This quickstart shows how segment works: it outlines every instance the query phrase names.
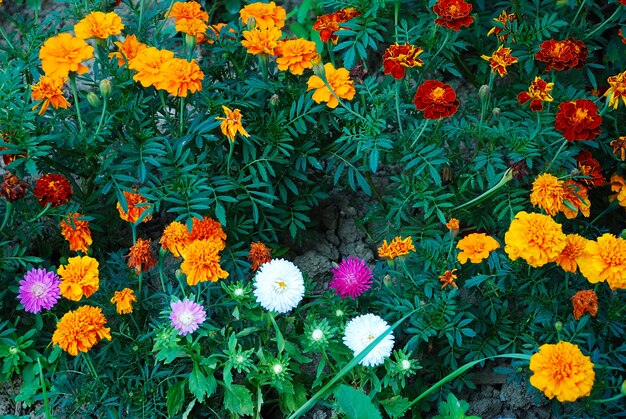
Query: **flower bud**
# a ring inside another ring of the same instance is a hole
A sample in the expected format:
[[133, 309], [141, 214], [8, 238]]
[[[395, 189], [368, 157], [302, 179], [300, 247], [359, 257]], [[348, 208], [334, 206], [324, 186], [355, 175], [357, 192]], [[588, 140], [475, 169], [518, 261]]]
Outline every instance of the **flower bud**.
[[555, 328], [557, 332], [561, 332], [563, 328], [563, 323], [559, 321], [558, 321], [554, 323], [554, 328]]
[[178, 281], [182, 281], [185, 277], [185, 275], [180, 268], [175, 271], [175, 276]]
[[109, 79], [103, 79], [102, 81], [101, 79], [99, 86], [101, 95], [102, 95], [105, 101], [109, 98], [112, 91], [112, 84]]
[[481, 85], [478, 92], [479, 98], [483, 101], [490, 97], [490, 89], [488, 85]]
[[186, 49], [190, 51], [194, 49], [197, 43], [197, 39], [196, 36], [190, 35], [185, 33], [184, 36], [184, 44]]
[[270, 99], [269, 101], [271, 106], [276, 106], [279, 102], [279, 96], [277, 94], [273, 94]]
[[320, 77], [325, 74], [325, 71], [321, 56], [320, 54], [316, 54], [312, 60], [311, 61], [313, 67], [312, 67], [314, 74]]
[[501, 113], [501, 109], [499, 107], [495, 107], [494, 109], [493, 107], [492, 113], [493, 117], [497, 118], [499, 117]]
[[97, 94], [93, 92], [89, 92], [87, 95], [87, 100], [91, 106], [92, 106], [96, 108], [100, 107], [101, 103], [101, 102]]
[[253, 17], [249, 17], [248, 21], [247, 22], [247, 26], [248, 30], [250, 30], [254, 29], [256, 25], [256, 21]]
[[626, 395], [626, 380], [624, 380], [621, 385], [620, 390], [621, 394]]

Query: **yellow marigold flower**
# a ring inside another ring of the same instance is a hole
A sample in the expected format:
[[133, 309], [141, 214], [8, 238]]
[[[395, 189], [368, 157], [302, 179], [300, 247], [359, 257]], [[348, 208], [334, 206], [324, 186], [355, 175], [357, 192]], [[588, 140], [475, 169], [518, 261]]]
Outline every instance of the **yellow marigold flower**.
[[165, 17], [174, 18], [176, 22], [182, 19], [198, 19], [208, 23], [209, 15], [205, 11], [201, 10], [201, 6], [198, 2], [194, 1], [190, 1], [188, 2], [175, 2], [172, 6], [168, 13], [167, 12]]
[[457, 244], [456, 248], [462, 250], [457, 256], [457, 258], [461, 264], [465, 264], [468, 259], [473, 263], [479, 263], [488, 257], [490, 252], [499, 248], [500, 248], [500, 244], [494, 239], [484, 233], [472, 233], [460, 240]]
[[451, 218], [446, 224], [446, 226], [450, 231], [459, 230], [460, 226], [460, 224], [459, 220], [455, 218]]
[[584, 356], [577, 345], [562, 341], [556, 344], [545, 344], [540, 347], [538, 352], [531, 357], [530, 370], [534, 372], [530, 379], [531, 385], [540, 390], [550, 399], [556, 397], [561, 402], [571, 402], [590, 394], [595, 378], [594, 365], [588, 356]]
[[58, 274], [61, 278], [60, 290], [60, 294], [66, 298], [73, 301], [79, 301], [84, 296], [88, 298], [99, 289], [99, 272], [98, 270], [99, 264], [97, 260], [88, 256], [76, 256], [68, 259], [68, 265], [61, 265], [58, 269]]
[[276, 5], [274, 1], [267, 3], [258, 2], [250, 4], [240, 10], [240, 19], [244, 25], [248, 24], [249, 18], [254, 18], [256, 27], [265, 28], [275, 27], [279, 29], [284, 26], [286, 18], [286, 10], [282, 7]]
[[205, 77], [194, 59], [190, 62], [184, 59], [177, 58], [173, 58], [163, 63], [161, 70], [161, 79], [158, 88], [168, 91], [171, 95], [179, 97], [186, 97], [188, 92], [193, 93], [202, 89], [202, 85], [201, 80]]
[[129, 68], [138, 72], [132, 77], [135, 81], [140, 82], [143, 87], [155, 86], [156, 88], [160, 88], [160, 83], [163, 79], [163, 75], [161, 69], [164, 63], [174, 58], [174, 53], [168, 50], [162, 50], [152, 47], [148, 47], [139, 51], [135, 58], [129, 61]]
[[134, 59], [143, 49], [147, 48], [147, 45], [138, 41], [135, 35], [128, 35], [123, 42], [113, 42], [118, 48], [120, 52], [113, 52], [109, 54], [108, 58], [118, 58], [118, 66], [120, 67]]
[[181, 264], [181, 270], [187, 275], [187, 283], [194, 286], [200, 282], [210, 281], [214, 282], [228, 277], [229, 273], [223, 270], [219, 264], [220, 260], [219, 253], [223, 248], [218, 241], [210, 240], [195, 240], [182, 251], [183, 261]]
[[518, 63], [518, 59], [511, 55], [512, 51], [510, 48], [506, 48], [500, 45], [497, 50], [493, 52], [492, 56], [481, 55], [481, 58], [489, 61], [490, 66], [493, 72], [498, 74], [502, 77], [507, 74], [507, 67], [515, 63]]
[[557, 223], [549, 216], [536, 213], [529, 213], [522, 211], [517, 213], [509, 228], [505, 236], [505, 251], [512, 260], [516, 260], [521, 257], [530, 265], [534, 267], [539, 267], [557, 260], [566, 245], [566, 236], [562, 231], [561, 225]]
[[284, 71], [288, 69], [295, 75], [302, 75], [304, 70], [304, 69], [313, 67], [312, 61], [317, 55], [315, 43], [304, 39], [297, 39], [293, 40], [288, 40], [282, 43], [279, 54], [281, 56], [275, 60], [279, 70]]
[[566, 245], [557, 259], [556, 262], [565, 272], [577, 272], [579, 258], [584, 253], [588, 240], [580, 235], [574, 234], [570, 234], [566, 236]]
[[395, 257], [407, 255], [411, 251], [416, 251], [412, 241], [412, 237], [408, 237], [404, 239], [401, 238], [401, 236], [396, 236], [388, 245], [387, 240], [384, 240], [382, 245], [378, 249], [378, 256], [382, 258], [386, 258], [391, 260], [395, 258]]
[[348, 70], [344, 68], [335, 69], [331, 62], [324, 65], [325, 77], [328, 84], [334, 92], [334, 96], [321, 78], [316, 75], [311, 76], [307, 83], [307, 92], [316, 88], [312, 98], [316, 103], [327, 102], [327, 106], [333, 109], [337, 107], [339, 103], [337, 98], [351, 100], [354, 96], [356, 92]]
[[612, 290], [626, 288], [626, 240], [608, 233], [606, 233], [595, 241], [588, 241], [584, 252], [578, 259], [578, 263], [581, 274], [586, 277], [589, 282], [594, 283], [607, 281]]
[[574, 295], [571, 299], [573, 304], [573, 314], [575, 319], [578, 320], [586, 313], [589, 313], [592, 317], [596, 316], [598, 309], [598, 298], [596, 293], [592, 290], [581, 290]]
[[[123, 191], [124, 196], [127, 202], [128, 212], [124, 211], [120, 203], [117, 203], [117, 208], [122, 220], [135, 224], [139, 219], [143, 213], [152, 207], [149, 205], [143, 205], [149, 202], [148, 200], [140, 194]], [[144, 217], [142, 222], [147, 222], [152, 219], [151, 215]]]
[[88, 221], [79, 219], [82, 215], [77, 212], [67, 216], [67, 218], [61, 221], [60, 225], [62, 234], [69, 243], [70, 251], [81, 251], [85, 253], [88, 251], [88, 246], [92, 245], [92, 239]]
[[220, 223], [212, 218], [206, 216], [201, 220], [194, 218], [192, 222], [192, 230], [189, 237], [191, 241], [200, 240], [208, 240], [216, 242], [221, 251], [225, 248], [225, 241], [227, 237], [226, 233], [224, 232]]
[[45, 75], [40, 77], [39, 81], [31, 87], [31, 95], [32, 99], [38, 101], [40, 100], [44, 102], [35, 104], [32, 109], [34, 110], [41, 107], [38, 113], [41, 116], [51, 104], [55, 109], [62, 108], [67, 109], [70, 105], [63, 95], [62, 87], [66, 79], [65, 77], [50, 77]]
[[281, 30], [274, 26], [266, 28], [256, 28], [247, 31], [243, 31], [243, 37], [246, 38], [240, 42], [246, 48], [248, 53], [253, 55], [266, 54], [274, 56], [277, 54], [277, 49], [279, 45], [278, 41], [282, 34]]
[[74, 356], [78, 355], [78, 352], [86, 352], [94, 346], [100, 340], [105, 338], [111, 341], [110, 328], [104, 327], [107, 322], [99, 307], [85, 306], [81, 306], [77, 310], [66, 313], [56, 325], [56, 329], [52, 337], [52, 345], [59, 346], [65, 351]]
[[40, 50], [39, 55], [45, 75], [52, 77], [67, 77], [71, 71], [79, 74], [85, 74], [89, 68], [82, 64], [83, 61], [93, 58], [94, 49], [83, 40], [75, 37], [68, 33], [62, 33], [54, 37], [52, 37], [45, 41]]
[[243, 128], [242, 123], [242, 115], [239, 109], [232, 110], [225, 106], [221, 106], [223, 110], [227, 117], [216, 117], [216, 120], [221, 120], [222, 122], [220, 126], [222, 133], [232, 142], [234, 142], [236, 134], [238, 133], [246, 137], [250, 137], [249, 136], [248, 132]]
[[610, 86], [604, 94], [609, 102], [609, 104], [613, 109], [617, 109], [619, 102], [620, 97], [626, 106], [626, 71], [610, 77], [607, 80]]
[[563, 203], [560, 209], [565, 215], [569, 219], [575, 218], [578, 214], [579, 210], [585, 217], [589, 217], [590, 213], [590, 202], [588, 198], [588, 190], [582, 185], [572, 180], [568, 180], [564, 185]]
[[617, 193], [609, 196], [609, 201], [614, 201], [616, 198], [621, 206], [626, 207], [626, 182], [623, 177], [616, 174], [613, 174], [610, 180], [611, 184], [611, 190]]
[[530, 201], [534, 206], [538, 206], [543, 209], [552, 216], [555, 216], [561, 208], [563, 204], [564, 191], [563, 186], [564, 182], [549, 173], [544, 173], [536, 178], [533, 184], [533, 188], [530, 197]]
[[610, 142], [610, 146], [613, 147], [613, 153], [620, 156], [620, 157], [622, 161], [626, 160], [626, 136], [621, 136], [616, 139]]
[[130, 249], [129, 254], [126, 256], [129, 258], [127, 266], [135, 269], [136, 274], [142, 272], [146, 272], [152, 269], [156, 263], [156, 261], [151, 251], [151, 239], [145, 240], [140, 238], [136, 240], [136, 242]]
[[132, 307], [132, 303], [137, 301], [136, 297], [133, 290], [129, 288], [125, 288], [121, 291], [115, 291], [113, 296], [110, 301], [112, 304], [116, 304], [116, 310], [118, 314], [127, 314], [132, 313], [133, 309]]
[[160, 243], [163, 249], [168, 250], [176, 257], [180, 257], [183, 250], [191, 241], [190, 233], [185, 225], [179, 222], [175, 221], [167, 226], [164, 231], [160, 240]]
[[124, 27], [120, 17], [115, 12], [105, 13], [96, 11], [89, 14], [74, 26], [74, 31], [77, 38], [84, 39], [94, 38], [105, 39], [112, 35], [119, 35]]
[[455, 281], [457, 277], [456, 273], [457, 269], [454, 269], [450, 270], [446, 270], [443, 275], [439, 276], [439, 279], [442, 284], [440, 289], [444, 289], [447, 285], [450, 285], [458, 289], [458, 287]]
[[175, 24], [175, 29], [180, 32], [193, 36], [197, 38], [197, 42], [200, 43], [206, 40], [205, 36], [208, 26], [206, 22], [202, 20], [198, 19], [178, 19]]
[[251, 271], [257, 271], [263, 264], [272, 260], [270, 250], [264, 243], [260, 242], [251, 243], [250, 249], [248, 257], [251, 263]]

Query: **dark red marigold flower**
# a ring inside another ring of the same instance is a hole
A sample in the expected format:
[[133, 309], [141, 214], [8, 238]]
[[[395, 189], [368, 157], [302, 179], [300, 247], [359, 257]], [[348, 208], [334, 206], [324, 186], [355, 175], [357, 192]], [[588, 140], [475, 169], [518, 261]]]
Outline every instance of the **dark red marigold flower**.
[[434, 120], [450, 116], [456, 113], [459, 103], [455, 93], [451, 86], [436, 80], [428, 80], [419, 86], [414, 97], [414, 101], [416, 108], [424, 113], [424, 118]]
[[389, 46], [383, 56], [384, 74], [391, 74], [396, 79], [403, 79], [406, 72], [406, 68], [411, 68], [423, 65], [423, 61], [417, 58], [423, 51], [421, 48], [408, 44], [400, 45], [396, 43]]
[[4, 174], [4, 179], [0, 186], [0, 194], [9, 202], [13, 202], [24, 197], [26, 190], [29, 186], [27, 182], [21, 180], [14, 175], [8, 172]]
[[600, 164], [592, 155], [589, 151], [581, 151], [576, 157], [578, 169], [580, 170], [581, 174], [587, 176], [587, 178], [581, 178], [577, 180], [589, 188], [601, 186], [606, 180], [602, 174], [602, 168]]
[[338, 37], [335, 33], [341, 29], [340, 24], [344, 23], [360, 15], [360, 12], [352, 8], [346, 8], [330, 14], [319, 16], [313, 25], [313, 29], [317, 30], [320, 34], [320, 37], [323, 42], [327, 42], [330, 40], [337, 45]]
[[578, 320], [586, 313], [588, 313], [595, 318], [598, 310], [598, 298], [596, 293], [592, 290], [583, 290], [578, 292], [574, 296], [570, 297], [573, 304], [573, 314], [575, 319]]
[[433, 11], [440, 17], [435, 20], [435, 24], [457, 31], [463, 26], [469, 27], [473, 22], [473, 17], [468, 15], [472, 12], [472, 4], [468, 3], [463, 0], [438, 0], [436, 4], [433, 7]]
[[53, 207], [57, 207], [66, 203], [72, 198], [73, 193], [68, 179], [61, 175], [57, 174], [45, 174], [38, 179], [35, 185], [34, 194], [42, 206], [49, 204]]
[[579, 100], [560, 103], [556, 116], [555, 129], [562, 132], [565, 139], [569, 141], [592, 140], [600, 134], [601, 130], [602, 118], [598, 113], [598, 108], [592, 101], [584, 99], [577, 99]]
[[535, 58], [538, 61], [547, 63], [546, 71], [553, 69], [560, 71], [567, 70], [574, 68], [582, 68], [587, 58], [588, 53], [588, 49], [582, 41], [573, 39], [571, 36], [569, 39], [560, 41], [552, 40], [544, 41], [540, 46], [540, 50], [536, 53]]
[[531, 111], [536, 112], [540, 112], [543, 108], [543, 101], [552, 102], [553, 99], [550, 93], [555, 83], [547, 83], [539, 77], [537, 75], [531, 83], [527, 92], [522, 92], [518, 94], [517, 98], [520, 104], [522, 105], [531, 100], [530, 107]]

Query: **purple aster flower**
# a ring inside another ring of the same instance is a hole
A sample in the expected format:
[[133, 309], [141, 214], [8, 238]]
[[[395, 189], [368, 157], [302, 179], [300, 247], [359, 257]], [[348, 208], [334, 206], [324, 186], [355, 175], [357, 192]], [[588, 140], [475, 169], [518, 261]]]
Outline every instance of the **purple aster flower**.
[[365, 264], [364, 260], [354, 257], [346, 259], [342, 259], [341, 263], [333, 268], [333, 278], [329, 284], [329, 287], [335, 289], [335, 294], [339, 294], [342, 299], [349, 297], [353, 298], [357, 297], [370, 288], [373, 274], [370, 268]]
[[194, 302], [186, 298], [186, 299], [182, 301], [172, 302], [171, 305], [172, 312], [170, 314], [171, 326], [178, 330], [178, 334], [182, 335], [186, 335], [193, 332], [198, 329], [199, 325], [203, 323], [206, 319], [206, 313], [202, 305]]
[[59, 285], [61, 282], [56, 273], [42, 269], [37, 269], [33, 268], [25, 274], [20, 283], [18, 298], [24, 306], [25, 311], [33, 313], [37, 313], [41, 312], [42, 308], [49, 310], [55, 305], [60, 297], [60, 290]]

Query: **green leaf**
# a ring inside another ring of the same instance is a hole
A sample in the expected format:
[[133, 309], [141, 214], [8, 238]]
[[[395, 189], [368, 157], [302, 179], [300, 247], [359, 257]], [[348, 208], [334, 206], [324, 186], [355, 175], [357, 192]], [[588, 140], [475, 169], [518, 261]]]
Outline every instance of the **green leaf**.
[[375, 419], [382, 418], [379, 411], [372, 403], [369, 397], [364, 393], [342, 383], [334, 393], [336, 401], [340, 408], [346, 413], [346, 417], [350, 419], [357, 419], [364, 418]]
[[383, 407], [386, 413], [393, 418], [402, 417], [409, 405], [409, 399], [399, 396], [394, 396], [389, 399], [380, 401], [380, 403]]
[[189, 388], [192, 394], [197, 398], [199, 402], [203, 402], [206, 396], [210, 396], [216, 389], [216, 380], [212, 375], [207, 377], [203, 372], [201, 368], [196, 364], [194, 364], [191, 374], [189, 376]]
[[185, 380], [181, 380], [168, 389], [167, 394], [166, 402], [167, 406], [168, 416], [172, 417], [178, 413], [182, 408], [184, 401], [184, 390]]
[[224, 397], [224, 405], [226, 409], [237, 415], [252, 415], [253, 413], [254, 405], [252, 399], [252, 394], [245, 386], [234, 384], [229, 387], [224, 387], [225, 392]]

